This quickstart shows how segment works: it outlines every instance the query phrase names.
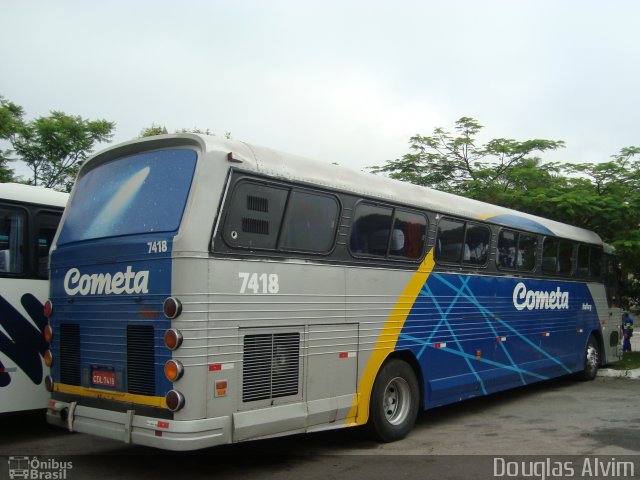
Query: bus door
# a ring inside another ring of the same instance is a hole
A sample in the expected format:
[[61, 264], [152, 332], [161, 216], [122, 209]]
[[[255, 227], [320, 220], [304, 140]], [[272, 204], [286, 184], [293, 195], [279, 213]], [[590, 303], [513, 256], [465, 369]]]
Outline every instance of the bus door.
[[620, 297], [621, 274], [616, 257], [609, 254], [604, 254], [605, 269], [604, 276], [607, 301], [608, 306], [606, 323], [602, 325], [604, 345], [604, 351], [607, 362], [612, 362], [622, 357], [620, 328], [622, 313]]

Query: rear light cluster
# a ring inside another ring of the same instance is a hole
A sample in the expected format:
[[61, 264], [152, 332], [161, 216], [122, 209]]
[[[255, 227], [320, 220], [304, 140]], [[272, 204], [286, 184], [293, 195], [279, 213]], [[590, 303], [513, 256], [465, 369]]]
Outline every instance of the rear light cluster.
[[[184, 366], [179, 360], [171, 359], [164, 364], [164, 372], [167, 379], [173, 383], [179, 380], [184, 375]], [[182, 304], [176, 297], [167, 297], [163, 303], [163, 313], [167, 318], [172, 320], [178, 317], [182, 312]], [[178, 349], [182, 345], [183, 339], [182, 333], [176, 328], [169, 328], [164, 335], [164, 344], [169, 350], [174, 351]], [[174, 412], [183, 408], [185, 404], [185, 398], [183, 394], [176, 390], [171, 389], [165, 396], [166, 405], [168, 409]]]
[[[53, 356], [51, 350], [51, 345], [53, 338], [53, 330], [50, 324], [48, 322], [43, 329], [43, 337], [48, 346], [47, 350], [44, 352], [43, 356], [44, 362], [47, 367], [51, 367], [53, 364]], [[53, 312], [53, 305], [50, 299], [47, 299], [43, 308], [43, 315], [48, 319], [50, 318]], [[54, 384], [52, 377], [48, 374], [45, 379], [45, 387], [48, 392], [53, 392]]]

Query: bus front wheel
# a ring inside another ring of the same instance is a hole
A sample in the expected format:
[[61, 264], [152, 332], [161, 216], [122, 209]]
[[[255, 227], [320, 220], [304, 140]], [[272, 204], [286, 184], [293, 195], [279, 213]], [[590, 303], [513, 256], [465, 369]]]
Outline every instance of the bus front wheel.
[[404, 438], [412, 428], [416, 420], [419, 406], [419, 387], [414, 371], [406, 362], [396, 359], [392, 359], [384, 364], [378, 374], [374, 383], [371, 396], [369, 418], [367, 426], [369, 433], [374, 439], [384, 442], [391, 442]]

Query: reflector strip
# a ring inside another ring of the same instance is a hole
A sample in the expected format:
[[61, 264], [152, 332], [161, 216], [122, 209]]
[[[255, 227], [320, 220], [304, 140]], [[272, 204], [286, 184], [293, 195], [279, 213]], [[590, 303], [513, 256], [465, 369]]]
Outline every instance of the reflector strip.
[[444, 343], [436, 343], [434, 344], [434, 348], [446, 348], [447, 344], [446, 342]]
[[549, 337], [550, 335], [550, 333], [548, 332], [543, 332], [542, 335], [544, 337]]
[[503, 337], [497, 337], [496, 341], [499, 342], [505, 342], [507, 341], [507, 337], [505, 336], [501, 336]]
[[582, 328], [578, 328], [577, 331], [577, 333], [583, 333], [583, 329]]
[[339, 354], [339, 358], [341, 359], [348, 358], [352, 358], [356, 357], [356, 352], [340, 352]]
[[233, 369], [235, 364], [231, 363], [226, 363], [228, 364], [213, 364], [209, 365], [208, 370], [211, 371], [216, 371]]
[[158, 421], [157, 423], [157, 427], [160, 428], [169, 428], [169, 423], [167, 422], [162, 421]]

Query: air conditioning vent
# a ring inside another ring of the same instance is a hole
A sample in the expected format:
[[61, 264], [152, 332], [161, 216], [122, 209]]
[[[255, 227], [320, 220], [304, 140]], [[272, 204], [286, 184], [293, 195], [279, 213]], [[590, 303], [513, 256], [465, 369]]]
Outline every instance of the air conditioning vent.
[[268, 200], [267, 198], [248, 195], [247, 198], [247, 210], [262, 212], [266, 213], [269, 211], [268, 206]]
[[80, 343], [80, 327], [76, 324], [60, 324], [60, 379], [62, 384], [81, 386], [81, 381]]
[[243, 384], [243, 402], [247, 402], [296, 395], [299, 387], [299, 373], [300, 333], [283, 333], [281, 334], [268, 334], [246, 335], [244, 339]]
[[269, 235], [269, 221], [252, 218], [242, 217], [242, 232], [249, 233], [265, 235]]

